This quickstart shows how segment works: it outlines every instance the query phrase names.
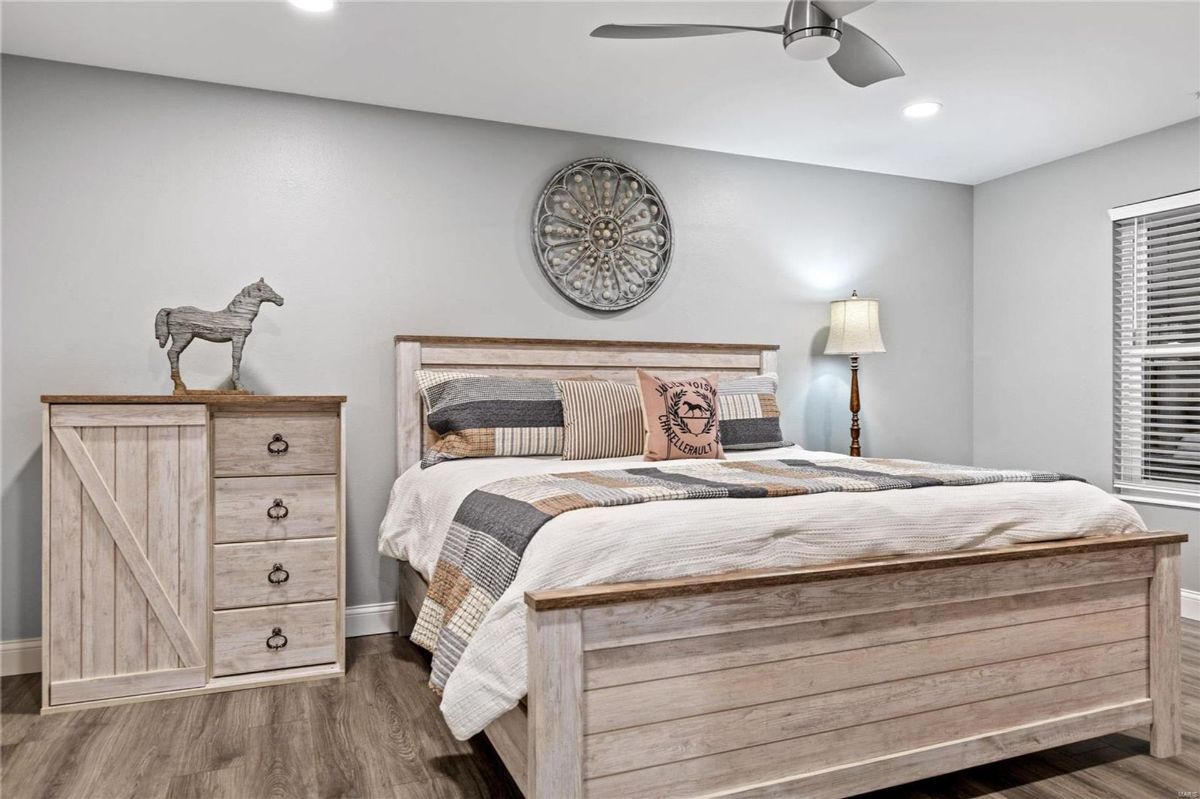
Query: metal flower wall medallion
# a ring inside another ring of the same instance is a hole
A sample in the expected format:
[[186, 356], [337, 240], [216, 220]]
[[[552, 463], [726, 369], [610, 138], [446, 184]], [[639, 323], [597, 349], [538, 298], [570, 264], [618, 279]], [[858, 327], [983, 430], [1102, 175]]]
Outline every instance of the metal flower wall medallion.
[[568, 299], [581, 306], [600, 311], [615, 311], [629, 308], [646, 299], [664, 279], [670, 263], [673, 246], [672, 228], [666, 208], [656, 187], [637, 170], [607, 158], [587, 158], [567, 165], [550, 180], [542, 193], [534, 213], [533, 245], [540, 265], [550, 282]]

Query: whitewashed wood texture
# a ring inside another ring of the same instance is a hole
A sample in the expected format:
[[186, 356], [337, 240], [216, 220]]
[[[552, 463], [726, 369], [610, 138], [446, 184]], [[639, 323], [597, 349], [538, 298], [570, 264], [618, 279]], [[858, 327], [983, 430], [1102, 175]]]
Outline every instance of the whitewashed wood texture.
[[1156, 757], [1173, 757], [1181, 752], [1182, 744], [1180, 648], [1180, 544], [1172, 544], [1156, 548], [1155, 570], [1150, 586], [1150, 695], [1153, 702], [1153, 714], [1150, 738], [1151, 754]]
[[522, 792], [529, 794], [527, 767], [528, 716], [525, 708], [519, 705], [502, 716], [485, 729], [485, 734], [513, 779]]
[[[249, 414], [215, 413], [213, 419], [213, 455], [215, 477], [324, 474], [337, 474], [339, 457], [339, 424], [337, 415], [330, 413], [293, 413]], [[280, 436], [274, 454], [270, 448], [276, 436]]]
[[[872, 573], [844, 577], [821, 569], [817, 580], [734, 590], [693, 591], [687, 580], [640, 584], [645, 599], [611, 601], [612, 586], [543, 592], [548, 609], [538, 609], [538, 592], [528, 597], [530, 646], [528, 766], [529, 796], [842, 796], [1117, 730], [1159, 718], [1164, 753], [1173, 745], [1171, 653], [1179, 647], [1168, 624], [1155, 634], [1156, 610], [1177, 568], [1168, 543], [1157, 549], [1150, 535], [1140, 545], [1111, 549], [1102, 542], [1057, 555], [1052, 547], [1031, 548], [1006, 561], [924, 567], [909, 560], [866, 562]], [[1160, 658], [1161, 699], [1153, 698], [1155, 659]]]
[[[218, 676], [281, 669], [335, 662], [337, 658], [336, 621], [337, 601], [326, 601], [218, 611], [213, 612], [213, 653], [212, 674]], [[286, 638], [286, 644], [277, 649], [269, 649], [265, 644], [277, 627]]]
[[[214, 483], [214, 541], [218, 543], [322, 537], [334, 536], [339, 528], [338, 476], [334, 474], [322, 475], [244, 477], [215, 478]], [[277, 519], [279, 512], [270, 510], [279, 499], [287, 515]]]
[[[583, 651], [583, 702], [620, 704], [615, 714], [585, 704], [579, 768], [589, 777], [574, 794], [575, 763], [546, 777], [557, 781], [555, 795], [706, 795], [711, 795], [841, 797], [1150, 722], [1150, 582], [1159, 567], [1169, 580], [1169, 544], [1166, 559], [1147, 547], [1092, 552], [1079, 563], [1053, 552], [1067, 544], [1028, 548], [1043, 555], [1023, 572], [1034, 590], [1013, 593], [1006, 579], [990, 581], [984, 597], [955, 601], [960, 577], [931, 576], [942, 569], [899, 571], [889, 578], [893, 583], [939, 585], [945, 593], [930, 603], [825, 617], [825, 608], [799, 597], [786, 625], [769, 615], [761, 627], [736, 625], [695, 637], [676, 627], [674, 637]], [[537, 722], [520, 706], [484, 730], [514, 775], [520, 772], [509, 761], [537, 735]], [[575, 682], [572, 634], [553, 633], [570, 657], [533, 653], [542, 662], [530, 691], [557, 679], [558, 689]], [[703, 713], [670, 687], [680, 677], [711, 682], [700, 701], [713, 702], [711, 695], [743, 697], [745, 705]], [[667, 629], [690, 602], [725, 609], [709, 595], [674, 596], [643, 601], [672, 610], [635, 614], [663, 619]], [[426, 584], [409, 566], [401, 564], [402, 602], [418, 608]], [[785, 687], [773, 687], [770, 680], [733, 679], [741, 670], [779, 666]], [[856, 594], [866, 583], [834, 580], [821, 594]], [[580, 608], [580, 645], [590, 617], [624, 604]], [[542, 749], [543, 768], [554, 748], [572, 747], [573, 735]], [[746, 610], [747, 618], [779, 601], [772, 594]], [[647, 719], [639, 704], [648, 697], [662, 720]], [[776, 766], [809, 758], [815, 771]], [[529, 797], [539, 795], [523, 775], [517, 780]], [[546, 677], [544, 671], [566, 669], [568, 679]], [[625, 696], [602, 687], [642, 692]], [[523, 742], [518, 730], [522, 721], [529, 725]], [[976, 565], [977, 577], [995, 564]]]
[[332, 599], [338, 597], [338, 546], [335, 537], [287, 541], [256, 542], [215, 545], [213, 559], [213, 589], [214, 609], [220, 609]]
[[[43, 587], [44, 662], [43, 713], [342, 675], [344, 668], [344, 439], [339, 397], [213, 397], [193, 403], [176, 397], [54, 396], [44, 400]], [[233, 470], [253, 470], [255, 457], [237, 433], [279, 430], [292, 434], [295, 457], [279, 476], [212, 477], [215, 458], [209, 455], [212, 417], [230, 422], [215, 444]], [[273, 617], [274, 608], [284, 608], [294, 633], [280, 655], [264, 661], [266, 631], [251, 644], [248, 624]], [[212, 660], [214, 607], [221, 616], [220, 664]], [[278, 497], [289, 503], [288, 516], [275, 520], [266, 513]], [[267, 578], [278, 562], [289, 574], [287, 582], [271, 583]]]
[[203, 536], [204, 526], [195, 531], [192, 509], [207, 506], [207, 460], [180, 456], [194, 436], [203, 436], [205, 415], [192, 412], [163, 414], [154, 409], [123, 408], [122, 423], [114, 426], [111, 409], [100, 406], [96, 418], [89, 418], [83, 405], [63, 414], [50, 413], [49, 496], [50, 607], [45, 655], [51, 705], [202, 685], [206, 660], [207, 547], [180, 547], [181, 532]]
[[532, 797], [575, 797], [583, 795], [584, 757], [583, 655], [581, 632], [581, 610], [566, 610], [528, 613], [528, 664], [527, 790]]

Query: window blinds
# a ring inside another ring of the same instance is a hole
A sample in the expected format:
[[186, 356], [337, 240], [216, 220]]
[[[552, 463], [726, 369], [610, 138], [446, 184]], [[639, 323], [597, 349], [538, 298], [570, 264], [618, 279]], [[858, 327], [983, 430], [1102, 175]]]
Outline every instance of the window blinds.
[[1113, 210], [1114, 283], [1114, 487], [1118, 493], [1185, 502], [1200, 501], [1200, 190]]

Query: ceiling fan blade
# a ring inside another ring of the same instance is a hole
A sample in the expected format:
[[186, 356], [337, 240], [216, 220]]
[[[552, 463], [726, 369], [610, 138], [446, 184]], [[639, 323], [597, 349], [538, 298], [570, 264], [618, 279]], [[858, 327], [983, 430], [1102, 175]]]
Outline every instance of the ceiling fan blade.
[[836, 74], [849, 83], [858, 87], [865, 87], [884, 80], [905, 75], [904, 71], [893, 57], [880, 45], [865, 33], [850, 24], [843, 22], [841, 42], [838, 51], [827, 59]]
[[873, 4], [876, 0], [812, 0], [812, 4], [816, 6], [824, 12], [835, 19], [839, 19]]
[[591, 32], [591, 36], [597, 38], [626, 39], [659, 39], [717, 35], [750, 31], [755, 32], [782, 34], [783, 30], [782, 26], [760, 27], [725, 25], [681, 24], [638, 24], [626, 25], [610, 24], [600, 26]]

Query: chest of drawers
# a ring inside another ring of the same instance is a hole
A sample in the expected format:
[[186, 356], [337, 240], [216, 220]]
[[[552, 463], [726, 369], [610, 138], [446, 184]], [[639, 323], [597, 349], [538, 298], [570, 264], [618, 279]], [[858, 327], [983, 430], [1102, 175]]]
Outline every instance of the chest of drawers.
[[344, 671], [344, 497], [343, 396], [277, 397], [215, 394], [211, 397], [43, 396], [43, 712], [342, 675]]

